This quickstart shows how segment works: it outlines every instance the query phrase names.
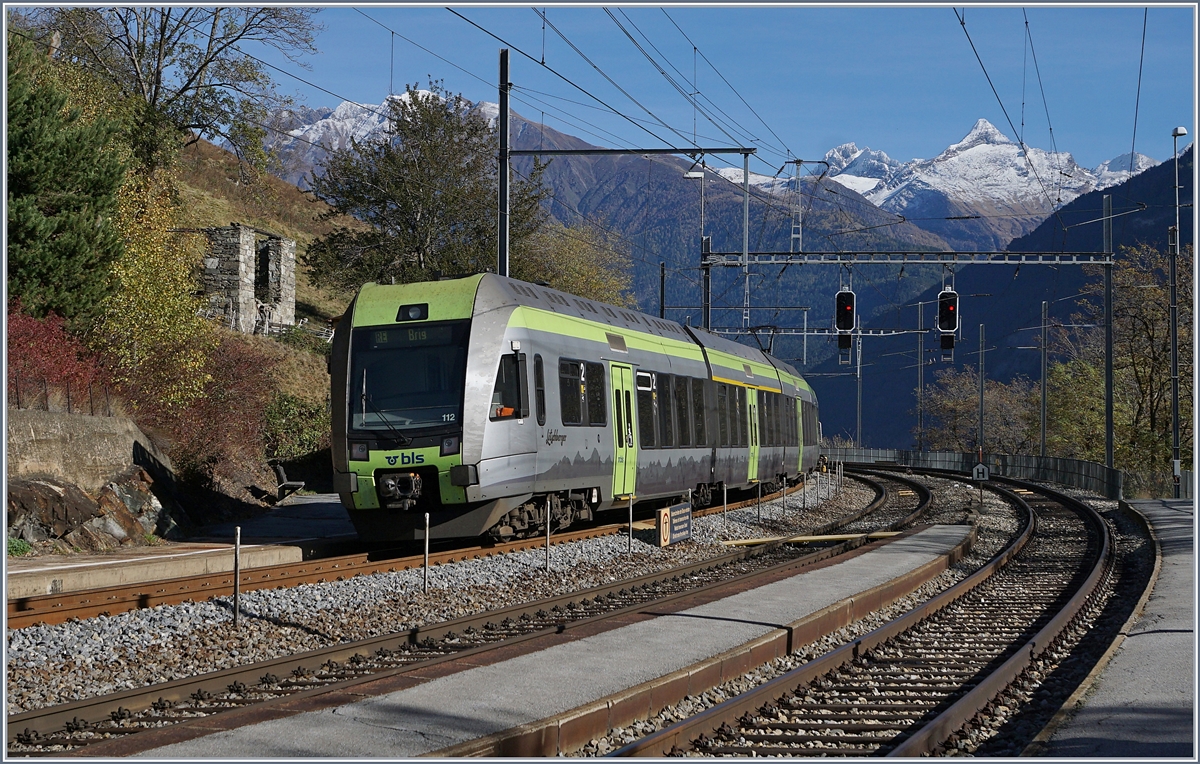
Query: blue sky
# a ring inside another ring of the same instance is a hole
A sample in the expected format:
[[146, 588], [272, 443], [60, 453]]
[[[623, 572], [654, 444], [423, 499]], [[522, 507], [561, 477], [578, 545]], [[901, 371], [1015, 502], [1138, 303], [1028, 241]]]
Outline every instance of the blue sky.
[[[965, 8], [966, 27], [1009, 114], [1007, 120], [951, 7], [668, 7], [613, 7], [613, 14], [687, 91], [694, 89], [728, 115], [734, 140], [699, 115], [695, 127], [700, 145], [730, 146], [752, 137], [765, 143], [753, 170], [772, 174], [790, 154], [815, 160], [835, 145], [850, 141], [884, 151], [897, 160], [932, 157], [963, 137], [980, 116], [1011, 137], [1022, 130], [1028, 145], [1051, 150], [1050, 124], [1057, 147], [1088, 168], [1128, 151], [1133, 143], [1144, 8], [1051, 6]], [[662, 127], [593, 68], [593, 63], [657, 117], [691, 140], [694, 107], [660, 75], [601, 7], [548, 7], [547, 19], [592, 61], [587, 63], [526, 6], [462, 7], [455, 10], [512, 44], [513, 110], [549, 125], [599, 145], [651, 147], [665, 145], [544, 69], [540, 60], [626, 116], [647, 122], [654, 133], [682, 146], [686, 141]], [[443, 8], [344, 6], [324, 9], [317, 18], [324, 27], [309, 72], [272, 58], [286, 69], [346, 99], [377, 104], [393, 89], [435, 78], [472, 100], [496, 101], [499, 42]], [[1195, 6], [1149, 8], [1135, 148], [1161, 161], [1171, 155], [1171, 129], [1180, 124], [1195, 132]], [[336, 105], [338, 98], [280, 74], [280, 87], [311, 106]], [[1045, 99], [1025, 33], [1027, 16]], [[392, 31], [424, 46], [454, 66], [393, 35]]]

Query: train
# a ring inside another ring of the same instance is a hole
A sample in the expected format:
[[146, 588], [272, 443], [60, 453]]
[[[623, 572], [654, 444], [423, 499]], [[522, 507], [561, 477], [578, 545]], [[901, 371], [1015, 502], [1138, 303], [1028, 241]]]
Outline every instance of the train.
[[361, 538], [386, 542], [428, 538], [487, 537], [503, 540], [559, 530], [603, 512], [638, 505], [662, 506], [690, 494], [694, 507], [721, 501], [721, 491], [760, 487], [768, 493], [811, 472], [817, 464], [820, 433], [816, 395], [794, 367], [766, 353], [691, 326], [495, 274], [478, 274], [468, 277], [395, 285], [365, 283], [336, 324], [330, 353], [332, 457], [335, 489]]

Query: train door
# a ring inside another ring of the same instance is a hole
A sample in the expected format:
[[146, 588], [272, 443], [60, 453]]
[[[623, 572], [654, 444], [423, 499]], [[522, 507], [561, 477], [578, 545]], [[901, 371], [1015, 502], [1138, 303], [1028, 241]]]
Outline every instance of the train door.
[[636, 487], [637, 453], [636, 448], [637, 438], [633, 406], [634, 388], [632, 367], [613, 363], [610, 367], [613, 402], [614, 461], [613, 466], [613, 498], [635, 495]]
[[748, 414], [748, 459], [749, 463], [748, 474], [748, 482], [754, 482], [758, 481], [759, 453], [759, 431], [758, 390], [751, 388], [747, 388], [747, 411], [744, 415]]

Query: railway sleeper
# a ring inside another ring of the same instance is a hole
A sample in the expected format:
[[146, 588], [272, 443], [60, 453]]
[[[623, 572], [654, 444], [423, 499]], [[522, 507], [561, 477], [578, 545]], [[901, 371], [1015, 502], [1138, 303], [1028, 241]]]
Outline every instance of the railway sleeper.
[[716, 755], [722, 754], [744, 756], [831, 756], [852, 757], [872, 753], [875, 748], [812, 747], [808, 748], [798, 747], [717, 746], [705, 749], [705, 753]]
[[881, 745], [888, 742], [899, 734], [900, 730], [891, 728], [878, 730], [890, 734], [874, 736], [868, 735], [816, 735], [784, 732], [775, 734], [763, 733], [739, 732], [739, 737], [748, 742], [765, 743], [788, 743], [792, 744], [815, 743], [840, 744]]

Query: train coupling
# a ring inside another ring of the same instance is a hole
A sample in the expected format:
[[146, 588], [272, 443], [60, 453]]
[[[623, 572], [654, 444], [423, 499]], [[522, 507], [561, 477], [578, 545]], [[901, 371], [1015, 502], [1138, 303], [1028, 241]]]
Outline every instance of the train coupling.
[[393, 473], [381, 475], [377, 484], [379, 495], [387, 507], [405, 510], [412, 509], [416, 504], [421, 494], [422, 488], [422, 477], [413, 471], [405, 473]]

